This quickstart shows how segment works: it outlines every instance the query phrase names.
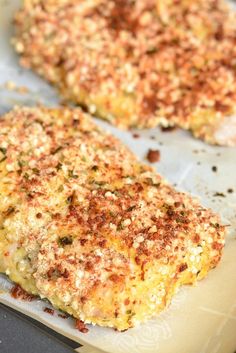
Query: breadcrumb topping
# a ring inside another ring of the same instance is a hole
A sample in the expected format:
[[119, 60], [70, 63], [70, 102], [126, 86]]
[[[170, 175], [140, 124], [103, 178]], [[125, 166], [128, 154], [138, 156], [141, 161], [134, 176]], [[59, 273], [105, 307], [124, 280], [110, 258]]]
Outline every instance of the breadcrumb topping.
[[95, 125], [89, 116], [78, 109], [17, 108], [0, 119], [0, 270], [5, 272], [25, 289], [48, 299], [56, 306], [85, 322], [90, 322], [113, 327], [123, 330], [145, 320], [164, 307], [174, 293], [173, 287], [202, 277], [219, 262], [224, 242], [224, 229], [217, 216], [189, 196], [175, 190], [152, 168], [139, 162], [133, 154], [118, 140]]
[[[26, 1], [23, 9], [18, 12], [15, 18], [16, 36], [14, 43], [16, 50], [21, 56], [21, 64], [26, 67], [31, 67], [59, 88], [64, 98], [86, 106], [90, 113], [99, 115], [120, 127], [153, 127], [160, 124], [166, 127], [175, 125], [192, 130], [195, 135], [211, 143], [228, 144], [236, 143], [235, 123], [229, 119], [222, 118], [234, 113], [236, 104], [236, 51], [235, 47], [236, 35], [236, 15], [223, 0], [137, 0], [118, 0], [114, 1], [96, 0], [84, 1], [80, 0], [50, 1], [39, 1]], [[223, 129], [221, 124], [232, 126], [234, 133], [227, 138], [217, 131]]]

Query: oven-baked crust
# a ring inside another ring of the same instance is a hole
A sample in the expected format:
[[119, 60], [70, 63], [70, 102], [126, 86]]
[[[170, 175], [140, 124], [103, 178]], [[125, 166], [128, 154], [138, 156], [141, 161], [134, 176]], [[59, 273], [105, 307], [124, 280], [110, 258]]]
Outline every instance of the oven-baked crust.
[[101, 117], [122, 128], [136, 127], [141, 128], [150, 128], [158, 125], [169, 126], [175, 125], [191, 130], [196, 137], [201, 138], [210, 143], [224, 145], [236, 145], [236, 123], [229, 116], [235, 113], [236, 101], [236, 45], [236, 17], [223, 0], [183, 0], [179, 1], [167, 0], [113, 0], [109, 1], [101, 0], [40, 0], [36, 1], [28, 0], [15, 17], [16, 29], [16, 36], [13, 42], [17, 52], [21, 55], [21, 64], [34, 70], [58, 87], [64, 99], [83, 105], [93, 114]]
[[17, 108], [0, 119], [0, 271], [5, 273], [27, 291], [49, 299], [55, 306], [86, 322], [123, 330], [145, 321], [167, 306], [179, 286], [203, 278], [211, 268], [215, 267], [220, 259], [224, 241], [225, 230], [218, 217], [212, 211], [201, 206], [198, 201], [185, 194], [178, 192], [150, 167], [143, 164], [118, 140], [95, 125], [89, 116], [78, 109]]

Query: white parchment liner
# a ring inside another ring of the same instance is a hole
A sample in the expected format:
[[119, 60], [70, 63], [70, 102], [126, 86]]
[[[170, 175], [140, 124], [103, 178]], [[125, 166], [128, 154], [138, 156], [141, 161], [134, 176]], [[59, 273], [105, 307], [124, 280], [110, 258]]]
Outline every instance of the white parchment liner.
[[[99, 327], [89, 327], [89, 333], [83, 334], [76, 330], [72, 319], [63, 319], [57, 316], [57, 312], [52, 316], [42, 311], [49, 304], [42, 301], [25, 302], [13, 299], [8, 292], [11, 284], [4, 276], [0, 275], [0, 302], [16, 309], [34, 318], [64, 335], [84, 345], [78, 351], [82, 353], [98, 353], [103, 351], [113, 353], [154, 353], [158, 352], [171, 353], [233, 353], [236, 349], [236, 148], [228, 148], [212, 147], [194, 139], [189, 133], [177, 130], [169, 133], [162, 133], [157, 129], [142, 132], [139, 139], [134, 139], [131, 133], [118, 130], [103, 122], [97, 123], [111, 131], [125, 143], [143, 160], [149, 148], [159, 149], [161, 153], [161, 162], [155, 165], [158, 171], [181, 190], [187, 191], [200, 198], [202, 203], [220, 214], [224, 222], [231, 225], [228, 229], [227, 241], [222, 261], [218, 267], [210, 273], [208, 277], [194, 287], [184, 287], [174, 298], [171, 306], [156, 318], [141, 326], [122, 333]], [[55, 91], [33, 73], [19, 68], [17, 58], [9, 44], [9, 40], [12, 30], [10, 20], [14, 11], [19, 5], [20, 1], [11, 1], [0, 0], [0, 113], [11, 108], [15, 103], [31, 105], [39, 101], [48, 105], [55, 105], [57, 101]], [[30, 90], [29, 94], [21, 95], [14, 92], [10, 92], [4, 88], [4, 83], [10, 80], [21, 86], [27, 86]], [[222, 192], [226, 197], [212, 196], [217, 192]], [[212, 166], [217, 166], [217, 172], [212, 172]], [[234, 189], [234, 194], [226, 191], [230, 188]], [[155, 140], [151, 140], [151, 136], [155, 136]]]

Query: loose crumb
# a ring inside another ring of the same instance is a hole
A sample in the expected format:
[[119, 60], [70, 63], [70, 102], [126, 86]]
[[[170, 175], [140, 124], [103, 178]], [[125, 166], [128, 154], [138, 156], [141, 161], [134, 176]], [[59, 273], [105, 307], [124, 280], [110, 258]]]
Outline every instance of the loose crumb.
[[212, 170], [213, 172], [217, 172], [218, 168], [216, 166], [212, 166]]
[[16, 86], [15, 82], [9, 80], [9, 81], [6, 82], [5, 85], [4, 85], [7, 90], [11, 91], [15, 90]]
[[231, 188], [230, 188], [226, 191], [231, 194], [232, 193], [235, 191]]
[[21, 94], [25, 94], [29, 92], [29, 89], [27, 87], [23, 86], [17, 86], [17, 84], [13, 81], [10, 80], [8, 81], [4, 84], [5, 89], [9, 90], [10, 91], [14, 91]]
[[16, 92], [20, 93], [21, 94], [25, 94], [29, 93], [29, 89], [27, 87], [23, 86], [20, 86], [16, 87]]
[[213, 196], [216, 197], [225, 197], [224, 193], [220, 192], [215, 192]]
[[172, 132], [176, 130], [177, 130], [177, 126], [166, 126], [168, 127], [161, 126], [161, 131], [164, 132]]
[[16, 299], [20, 299], [26, 301], [33, 301], [35, 298], [35, 296], [28, 293], [19, 285], [17, 283], [11, 290], [11, 296]]
[[160, 160], [160, 152], [159, 150], [155, 150], [149, 149], [148, 153], [147, 154], [147, 160], [151, 163], [159, 162]]
[[85, 325], [83, 321], [78, 319], [76, 321], [75, 319], [75, 324], [76, 330], [77, 328], [80, 332], [84, 333], [87, 333], [89, 330]]
[[55, 312], [53, 309], [46, 307], [45, 307], [43, 311], [46, 313], [51, 314], [49, 315], [54, 315], [54, 311]]
[[69, 317], [65, 314], [58, 314], [58, 317], [63, 318], [61, 319], [65, 319]]

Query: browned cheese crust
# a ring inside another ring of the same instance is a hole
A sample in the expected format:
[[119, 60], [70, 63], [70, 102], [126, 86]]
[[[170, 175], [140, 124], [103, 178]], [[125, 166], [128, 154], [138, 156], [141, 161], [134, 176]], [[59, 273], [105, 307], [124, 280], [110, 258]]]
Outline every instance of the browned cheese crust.
[[202, 278], [219, 262], [223, 247], [225, 230], [217, 216], [186, 194], [176, 191], [150, 167], [138, 162], [134, 155], [118, 140], [95, 125], [89, 116], [78, 109], [17, 108], [0, 119], [0, 271], [8, 274], [10, 278], [30, 293], [46, 297], [57, 307], [85, 322], [113, 327], [122, 330], [143, 322], [167, 306], [179, 286]]
[[21, 64], [25, 67], [32, 68], [52, 83], [58, 87], [64, 99], [83, 105], [91, 112], [122, 128], [136, 127], [141, 128], [150, 128], [158, 125], [169, 126], [176, 125], [192, 131], [195, 136], [213, 144], [232, 145], [236, 144], [236, 118], [229, 117], [235, 112], [236, 98], [236, 17], [223, 0], [115, 0], [106, 1], [102, 0], [27, 0], [15, 17], [16, 33], [14, 44], [16, 50], [21, 56]]

